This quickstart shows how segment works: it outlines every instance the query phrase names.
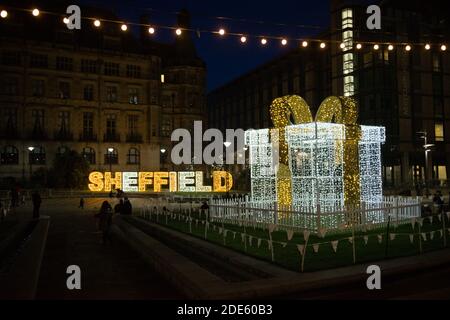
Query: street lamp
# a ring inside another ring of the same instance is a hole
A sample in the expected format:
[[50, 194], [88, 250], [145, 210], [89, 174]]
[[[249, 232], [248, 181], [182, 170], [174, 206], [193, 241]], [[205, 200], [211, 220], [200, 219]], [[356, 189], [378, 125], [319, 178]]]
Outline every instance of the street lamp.
[[33, 146], [29, 146], [27, 149], [29, 150], [29, 166], [30, 171], [29, 173], [30, 181], [31, 183], [32, 173], [32, 164], [34, 160], [33, 156], [33, 152], [35, 148]]
[[112, 171], [112, 155], [114, 151], [114, 148], [111, 147], [106, 150], [108, 150], [109, 170], [111, 173]]
[[431, 148], [435, 146], [434, 144], [428, 144], [427, 141], [427, 132], [425, 131], [423, 132], [419, 132], [417, 133], [421, 135], [420, 138], [424, 140], [424, 143], [422, 147], [424, 148], [425, 161], [424, 170], [425, 170], [424, 177], [426, 194], [428, 195], [429, 191], [428, 186], [428, 153], [432, 151]]
[[[228, 182], [228, 178], [226, 175], [225, 181], [226, 185], [227, 194], [226, 195], [228, 199], [229, 197], [229, 193]], [[232, 143], [228, 141], [225, 141], [224, 144], [225, 148], [229, 148], [230, 147]], [[226, 158], [227, 150], [225, 153], [225, 164], [228, 171], [229, 169], [229, 167], [227, 161], [226, 163]]]

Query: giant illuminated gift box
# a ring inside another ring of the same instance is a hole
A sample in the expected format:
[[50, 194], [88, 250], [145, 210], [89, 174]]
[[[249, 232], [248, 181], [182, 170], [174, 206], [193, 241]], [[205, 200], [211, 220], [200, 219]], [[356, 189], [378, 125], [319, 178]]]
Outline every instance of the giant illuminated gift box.
[[[297, 208], [310, 208], [320, 205], [322, 211], [336, 211], [344, 209], [344, 147], [346, 136], [346, 126], [341, 124], [313, 122], [303, 124], [287, 126], [284, 131], [289, 153], [289, 166], [291, 177], [292, 204]], [[278, 145], [273, 141], [274, 133], [278, 134], [278, 129], [246, 130], [245, 137], [249, 150], [251, 178], [251, 200], [255, 202], [276, 202], [277, 198]], [[385, 142], [385, 127], [360, 126], [361, 134], [358, 144], [359, 176], [360, 201], [368, 204], [373, 203], [381, 203], [382, 199], [381, 153], [381, 144]]]

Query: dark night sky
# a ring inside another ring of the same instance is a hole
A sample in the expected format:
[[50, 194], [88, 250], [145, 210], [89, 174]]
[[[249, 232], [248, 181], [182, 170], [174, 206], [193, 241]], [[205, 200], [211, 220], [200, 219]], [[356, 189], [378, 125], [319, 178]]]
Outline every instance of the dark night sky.
[[[176, 25], [176, 12], [183, 8], [187, 8], [191, 14], [191, 27], [197, 29], [217, 30], [221, 27], [230, 32], [294, 37], [298, 38], [307, 35], [314, 35], [320, 32], [320, 26], [326, 27], [329, 23], [329, 0], [304, 1], [284, 0], [273, 1], [215, 0], [177, 0], [155, 1], [133, 0], [124, 1], [112, 0], [107, 1], [99, 0], [78, 0], [81, 7], [85, 4], [110, 8], [119, 16], [138, 23], [140, 14], [148, 12], [152, 23], [163, 25]], [[257, 39], [249, 39], [247, 44], [243, 45], [239, 42], [239, 38], [230, 36], [219, 39], [218, 35], [204, 34], [199, 38], [194, 34], [197, 49], [200, 56], [205, 60], [208, 70], [208, 90], [213, 89], [227, 82], [289, 50], [289, 46], [282, 47], [278, 41], [273, 40], [266, 47], [262, 48]], [[160, 30], [155, 36], [158, 41], [167, 42], [173, 41], [174, 37], [173, 31], [165, 30]], [[252, 22], [224, 21], [213, 17], [222, 16], [265, 22], [264, 25]], [[318, 27], [301, 28], [297, 25], [309, 25]], [[278, 22], [290, 26], [277, 26]], [[290, 47], [299, 44], [291, 42]]]

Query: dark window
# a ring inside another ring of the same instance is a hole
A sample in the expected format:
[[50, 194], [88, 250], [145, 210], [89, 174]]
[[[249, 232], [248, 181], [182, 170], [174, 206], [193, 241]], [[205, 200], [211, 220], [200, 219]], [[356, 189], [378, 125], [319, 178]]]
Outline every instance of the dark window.
[[119, 65], [118, 63], [106, 62], [105, 61], [104, 68], [104, 73], [105, 75], [114, 76], [119, 76]]
[[132, 87], [128, 89], [129, 95], [129, 103], [132, 104], [138, 104], [139, 102], [139, 89], [134, 87]]
[[82, 59], [81, 62], [81, 72], [88, 73], [97, 73], [97, 62], [96, 60]]
[[18, 82], [17, 78], [5, 78], [3, 81], [3, 90], [2, 90], [5, 95], [17, 95], [19, 94], [18, 89]]
[[107, 86], [107, 95], [106, 100], [109, 102], [117, 102], [118, 98], [118, 91], [116, 86]]
[[140, 162], [140, 154], [138, 149], [134, 148], [130, 148], [128, 153], [127, 156], [127, 164], [139, 164]]
[[35, 97], [43, 97], [45, 93], [45, 81], [41, 79], [32, 79], [32, 84], [31, 82], [32, 90], [32, 96]]
[[30, 67], [37, 68], [48, 68], [48, 57], [47, 55], [39, 54], [31, 54], [30, 57]]
[[85, 85], [83, 90], [84, 100], [88, 101], [92, 101], [94, 98], [94, 86], [91, 84], [87, 84], [89, 85]]
[[140, 78], [141, 76], [141, 67], [136, 65], [127, 65], [126, 69], [127, 71], [127, 77], [136, 78]]
[[46, 157], [45, 150], [43, 147], [39, 146], [38, 147], [34, 147], [34, 149], [30, 152], [29, 157], [29, 162], [32, 164], [41, 165], [45, 165], [46, 161]]
[[56, 68], [59, 70], [72, 71], [73, 69], [73, 60], [72, 58], [64, 57], [56, 57]]
[[65, 81], [61, 81], [60, 83], [59, 81], [59, 92], [58, 97], [62, 99], [66, 99], [70, 98], [70, 83]]
[[43, 109], [35, 109], [33, 110], [32, 111], [33, 130], [33, 134], [42, 134], [44, 130], [44, 120], [45, 114]]
[[60, 111], [58, 115], [58, 122], [59, 132], [64, 133], [68, 133], [70, 130], [70, 112], [68, 111]]
[[4, 51], [2, 54], [2, 64], [9, 66], [20, 66], [21, 64], [21, 56], [20, 52], [12, 51]]
[[91, 112], [84, 112], [83, 115], [83, 134], [86, 136], [92, 136], [93, 134], [93, 122], [94, 114]]
[[17, 109], [13, 108], [4, 108], [3, 111], [2, 119], [2, 124], [3, 124], [2, 128], [4, 128], [6, 134], [10, 133], [17, 132]]
[[106, 135], [109, 137], [114, 137], [116, 134], [117, 116], [114, 114], [108, 114], [106, 118]]
[[70, 151], [68, 147], [64, 146], [60, 146], [57, 148], [57, 152], [56, 155], [58, 156], [62, 156], [69, 152]]
[[136, 134], [138, 131], [138, 124], [139, 116], [137, 115], [128, 115], [128, 130], [129, 134]]
[[19, 155], [18, 150], [16, 147], [12, 146], [7, 146], [3, 148], [1, 154], [1, 164], [6, 165], [14, 165], [19, 163]]
[[96, 158], [95, 151], [94, 149], [89, 147], [85, 147], [84, 149], [83, 147], [82, 155], [87, 162], [92, 165], [94, 165], [96, 162]]
[[105, 164], [118, 164], [118, 153], [116, 149], [115, 148], [111, 148], [112, 150], [107, 149], [105, 155]]

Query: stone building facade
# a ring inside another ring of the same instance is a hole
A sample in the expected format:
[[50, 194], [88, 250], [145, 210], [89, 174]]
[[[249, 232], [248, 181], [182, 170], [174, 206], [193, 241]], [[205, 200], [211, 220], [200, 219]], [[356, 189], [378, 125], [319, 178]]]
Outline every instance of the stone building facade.
[[[115, 171], [157, 170], [170, 167], [170, 135], [173, 129], [181, 127], [191, 130], [194, 120], [205, 120], [205, 110], [206, 66], [197, 55], [188, 34], [181, 35], [171, 44], [162, 44], [151, 40], [147, 30], [141, 30], [140, 38], [130, 31], [122, 32], [119, 25], [103, 21], [117, 19], [112, 13], [93, 8], [88, 11], [95, 15], [103, 22], [99, 29], [83, 19], [82, 30], [68, 30], [59, 17], [47, 15], [33, 17], [27, 12], [14, 11], [0, 21], [0, 115], [0, 146], [1, 154], [0, 179], [28, 179], [32, 173], [41, 168], [50, 168], [55, 157], [69, 149], [79, 152], [90, 164], [92, 170]], [[188, 27], [190, 17], [184, 10], [177, 19], [180, 27]], [[65, 7], [52, 7], [47, 9], [65, 13]]]

